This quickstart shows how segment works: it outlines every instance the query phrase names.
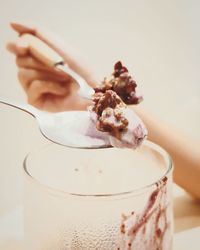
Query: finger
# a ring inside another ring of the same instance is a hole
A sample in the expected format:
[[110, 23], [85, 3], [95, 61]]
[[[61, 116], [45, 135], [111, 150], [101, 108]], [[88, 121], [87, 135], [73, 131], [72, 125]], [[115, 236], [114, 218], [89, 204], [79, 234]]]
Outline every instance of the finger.
[[48, 70], [49, 68], [47, 67], [39, 61], [31, 56], [32, 55], [28, 55], [26, 56], [17, 56], [16, 59], [16, 65], [20, 68], [32, 69], [43, 70]]
[[64, 84], [57, 82], [48, 81], [34, 80], [30, 85], [30, 86], [27, 91], [28, 101], [30, 104], [34, 104], [35, 103], [45, 94], [53, 95], [58, 96], [65, 96], [69, 95], [70, 89], [71, 88], [67, 88]]
[[66, 48], [65, 45], [65, 44], [61, 38], [55, 34], [49, 31], [45, 28], [40, 26], [36, 27], [38, 26], [31, 24], [24, 24], [16, 22], [11, 22], [10, 24], [13, 29], [21, 35], [25, 33], [28, 33], [33, 35], [39, 38], [53, 49], [58, 52], [62, 57]]
[[27, 24], [27, 21], [26, 24], [24, 24], [16, 22], [11, 22], [10, 24], [13, 29], [18, 33], [21, 34], [25, 33], [29, 33], [35, 35], [35, 29], [33, 25], [31, 24]]
[[70, 46], [66, 46], [66, 44], [59, 36], [45, 28], [44, 27], [31, 24], [24, 24], [17, 22], [11, 22], [10, 24], [13, 29], [21, 35], [25, 33], [29, 33], [37, 37], [48, 45], [60, 55], [65, 61], [69, 66], [71, 68], [86, 79], [89, 78], [90, 72], [88, 72], [86, 68], [81, 64], [84, 64], [79, 62], [83, 61], [81, 59]]
[[16, 63], [19, 68], [32, 69], [43, 71], [47, 72], [48, 73], [54, 74], [58, 76], [62, 77], [67, 80], [69, 80], [72, 78], [69, 76], [64, 72], [60, 70], [54, 69], [56, 68], [51, 68], [45, 65], [41, 62], [30, 55], [26, 55], [28, 56], [17, 56], [16, 59]]
[[26, 41], [24, 41], [21, 39], [18, 38], [14, 41], [8, 42], [6, 46], [6, 47], [8, 50], [9, 51], [14, 54], [19, 56], [23, 56], [27, 55], [29, 51], [28, 44], [27, 45]]
[[20, 34], [29, 33], [34, 35], [40, 39], [48, 45], [58, 53], [65, 61], [71, 69], [72, 69], [79, 74], [93, 87], [95, 87], [98, 81], [95, 76], [95, 75], [90, 72], [85, 65], [83, 61], [71, 47], [66, 45], [60, 37], [40, 26], [40, 27], [35, 25], [29, 24], [24, 24], [17, 22], [11, 22], [11, 27]]
[[42, 71], [32, 69], [20, 68], [18, 72], [18, 78], [23, 87], [25, 91], [27, 91], [32, 81], [37, 80], [49, 81], [58, 82], [64, 82], [68, 81], [69, 83], [69, 78], [66, 78], [66, 76], [60, 76], [53, 74], [52, 74]]

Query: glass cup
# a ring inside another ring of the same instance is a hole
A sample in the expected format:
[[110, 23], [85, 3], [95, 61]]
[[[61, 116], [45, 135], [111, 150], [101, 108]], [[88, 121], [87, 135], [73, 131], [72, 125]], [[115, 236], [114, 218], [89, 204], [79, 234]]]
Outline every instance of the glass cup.
[[168, 250], [172, 249], [173, 228], [172, 207], [172, 163], [168, 154], [160, 147], [147, 141], [137, 150], [109, 148], [110, 149], [76, 149], [63, 147], [55, 144], [48, 145], [28, 155], [24, 162], [25, 190], [25, 249], [34, 250], [95, 250], [156, 250]]

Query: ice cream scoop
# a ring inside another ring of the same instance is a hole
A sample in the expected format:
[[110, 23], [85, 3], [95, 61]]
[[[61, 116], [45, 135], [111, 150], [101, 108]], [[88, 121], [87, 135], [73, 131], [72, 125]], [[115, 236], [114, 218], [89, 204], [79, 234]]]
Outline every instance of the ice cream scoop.
[[110, 144], [115, 147], [126, 148], [130, 148], [135, 149], [141, 145], [144, 140], [147, 136], [147, 130], [141, 119], [140, 119], [132, 109], [127, 108], [123, 110], [124, 114], [125, 118], [126, 117], [129, 122], [129, 123], [126, 130], [121, 132], [121, 138], [119, 139], [115, 137], [111, 136], [110, 139]]
[[[105, 140], [106, 136], [108, 143], [114, 147], [123, 148], [130, 148], [135, 149], [141, 145], [141, 144], [147, 136], [147, 130], [144, 124], [141, 119], [137, 116], [133, 109], [131, 109], [127, 107], [122, 107], [121, 111], [123, 115], [127, 120], [128, 124], [126, 128], [119, 131], [119, 135], [115, 136], [112, 132], [102, 132], [95, 128], [97, 123], [98, 118], [97, 114], [93, 111], [90, 111], [90, 116], [93, 123], [91, 126], [92, 129], [88, 130], [87, 134], [90, 136], [93, 136], [97, 138], [101, 138]], [[112, 117], [111, 122], [116, 118]]]

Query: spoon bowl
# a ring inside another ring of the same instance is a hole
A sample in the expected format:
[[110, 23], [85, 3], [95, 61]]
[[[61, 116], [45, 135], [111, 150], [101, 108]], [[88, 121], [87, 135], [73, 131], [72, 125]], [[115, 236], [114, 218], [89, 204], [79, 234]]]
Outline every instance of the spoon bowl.
[[[18, 103], [7, 98], [0, 97], [0, 103], [19, 109], [26, 112], [36, 118], [39, 128], [43, 136], [49, 140], [53, 142], [64, 146], [78, 148], [83, 148], [92, 149], [112, 147], [104, 134], [96, 129], [90, 118], [90, 115], [88, 111], [68, 111], [64, 112], [52, 113], [41, 111], [32, 106], [28, 104], [22, 103]], [[95, 131], [91, 137], [91, 128]]]

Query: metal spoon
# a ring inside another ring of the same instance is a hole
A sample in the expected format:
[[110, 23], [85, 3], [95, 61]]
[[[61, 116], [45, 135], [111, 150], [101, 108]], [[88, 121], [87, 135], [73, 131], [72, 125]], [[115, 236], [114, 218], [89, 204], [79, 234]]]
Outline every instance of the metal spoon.
[[87, 99], [91, 99], [91, 98], [94, 93], [94, 92], [93, 88], [89, 86], [87, 82], [79, 75], [66, 65], [62, 57], [50, 47], [42, 41], [36, 37], [30, 34], [24, 34], [18, 39], [20, 39], [26, 42], [29, 46], [29, 50], [32, 55], [46, 66], [65, 72], [66, 74], [71, 76], [78, 84], [80, 88], [79, 89], [78, 94], [83, 97]]
[[90, 130], [95, 129], [95, 125], [93, 125], [89, 116], [89, 112], [85, 111], [72, 111], [53, 113], [44, 112], [39, 110], [28, 104], [24, 104], [18, 103], [3, 97], [0, 97], [0, 103], [8, 105], [26, 112], [30, 114], [35, 117], [38, 123], [41, 132], [46, 138], [55, 143], [70, 147], [79, 148], [88, 148], [93, 149], [110, 147], [110, 144], [106, 137], [103, 133], [96, 130], [95, 133], [96, 137], [90, 136]]
[[[94, 124], [91, 124], [91, 120], [89, 116], [89, 112], [85, 111], [73, 111], [54, 113], [49, 113], [41, 111], [28, 104], [20, 104], [6, 98], [0, 97], [0, 102], [5, 104], [16, 108], [26, 112], [30, 114], [36, 118], [41, 132], [46, 138], [58, 144], [70, 147], [83, 148], [98, 148], [109, 147], [110, 145], [106, 139], [106, 136], [100, 132], [96, 130]], [[66, 65], [61, 57], [51, 48], [42, 41], [36, 37], [30, 34], [24, 34], [19, 38], [26, 42], [29, 46], [29, 50], [32, 55], [41, 62], [45, 64], [46, 66], [55, 68], [64, 72], [72, 77], [79, 85], [79, 89], [78, 94], [83, 97], [90, 100], [94, 91], [87, 83], [83, 78], [71, 69]], [[97, 135], [97, 137], [87, 135], [91, 129], [95, 130], [93, 134]]]

